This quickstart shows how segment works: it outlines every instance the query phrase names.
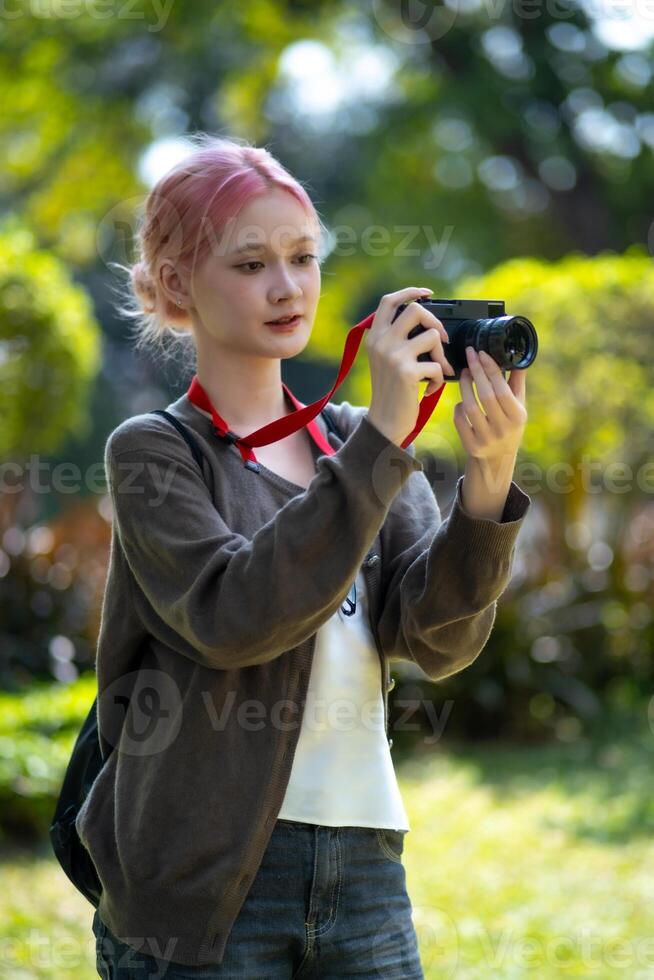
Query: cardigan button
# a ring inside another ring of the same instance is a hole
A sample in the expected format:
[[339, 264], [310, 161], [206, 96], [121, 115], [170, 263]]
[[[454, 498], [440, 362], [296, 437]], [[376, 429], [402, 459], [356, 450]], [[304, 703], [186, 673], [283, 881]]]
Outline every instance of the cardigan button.
[[392, 749], [393, 745], [393, 740], [394, 739], [390, 738], [388, 740], [389, 749]]
[[396, 682], [395, 678], [391, 677], [391, 678], [387, 687], [388, 692], [392, 691], [395, 686]]
[[365, 564], [367, 567], [371, 567], [379, 561], [379, 555], [375, 554], [370, 554], [365, 560]]

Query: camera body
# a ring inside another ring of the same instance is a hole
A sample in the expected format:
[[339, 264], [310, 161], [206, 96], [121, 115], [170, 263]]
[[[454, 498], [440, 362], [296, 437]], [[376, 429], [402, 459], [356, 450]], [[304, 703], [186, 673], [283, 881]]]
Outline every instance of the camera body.
[[[421, 304], [441, 321], [449, 337], [449, 343], [443, 342], [444, 355], [455, 370], [455, 376], [444, 375], [444, 381], [459, 381], [463, 369], [467, 367], [466, 347], [471, 345], [476, 352], [485, 351], [493, 358], [502, 370], [526, 369], [534, 360], [538, 349], [537, 334], [532, 323], [524, 315], [506, 315], [504, 300], [417, 298], [414, 302]], [[424, 325], [417, 325], [407, 334], [410, 339], [427, 329]], [[428, 351], [418, 355], [418, 361], [432, 361]], [[410, 304], [401, 304], [393, 320]]]

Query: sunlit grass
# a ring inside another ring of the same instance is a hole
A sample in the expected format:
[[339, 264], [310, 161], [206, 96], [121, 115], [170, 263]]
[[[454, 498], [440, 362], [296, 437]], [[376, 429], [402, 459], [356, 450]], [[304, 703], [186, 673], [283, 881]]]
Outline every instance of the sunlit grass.
[[93, 908], [69, 881], [57, 862], [48, 844], [44, 843], [36, 849], [3, 849], [0, 855], [0, 976], [3, 980], [86, 980], [98, 975], [95, 969], [95, 938], [91, 929]]
[[405, 845], [405, 867], [426, 978], [503, 978], [530, 977], [641, 978], [654, 976], [654, 944], [652, 908], [654, 893], [654, 807], [652, 803], [651, 734], [648, 730], [628, 743], [592, 745], [587, 742], [525, 750], [493, 747], [411, 761], [401, 767], [402, 789], [412, 828]]
[[[627, 736], [526, 749], [496, 745], [448, 751], [432, 748], [396, 765], [412, 829], [406, 840], [404, 859], [426, 980], [537, 977], [541, 980], [568, 977], [641, 980], [654, 974], [654, 943], [651, 908], [654, 895], [654, 814], [651, 773], [651, 732]], [[96, 975], [91, 905], [73, 889], [45, 844], [36, 851], [4, 849], [0, 873], [0, 977], [10, 980], [87, 980]]]

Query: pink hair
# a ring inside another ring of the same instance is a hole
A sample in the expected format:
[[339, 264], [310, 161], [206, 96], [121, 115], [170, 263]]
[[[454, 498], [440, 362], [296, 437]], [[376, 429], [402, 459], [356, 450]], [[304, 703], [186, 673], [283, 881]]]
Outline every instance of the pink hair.
[[139, 259], [131, 268], [118, 266], [130, 275], [130, 305], [118, 307], [119, 312], [137, 321], [136, 346], [160, 345], [165, 335], [177, 334], [180, 326], [186, 334], [190, 327], [190, 318], [168, 298], [160, 284], [158, 273], [162, 260], [168, 258], [186, 275], [207, 256], [212, 246], [243, 207], [255, 198], [275, 188], [286, 190], [298, 201], [321, 232], [324, 227], [311, 199], [303, 187], [268, 150], [232, 138], [216, 137], [206, 133], [195, 133], [189, 139], [197, 147], [157, 182], [146, 197], [143, 218], [136, 235]]

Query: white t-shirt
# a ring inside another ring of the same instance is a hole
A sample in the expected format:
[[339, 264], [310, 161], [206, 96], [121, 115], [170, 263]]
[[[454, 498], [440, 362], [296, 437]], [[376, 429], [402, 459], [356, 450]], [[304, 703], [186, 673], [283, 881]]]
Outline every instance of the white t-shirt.
[[403, 804], [384, 727], [384, 704], [381, 686], [381, 664], [369, 625], [365, 581], [361, 568], [356, 579], [356, 611], [348, 617], [339, 609], [317, 632], [316, 645], [299, 739], [285, 796], [278, 818], [332, 826], [351, 826], [411, 830]]

